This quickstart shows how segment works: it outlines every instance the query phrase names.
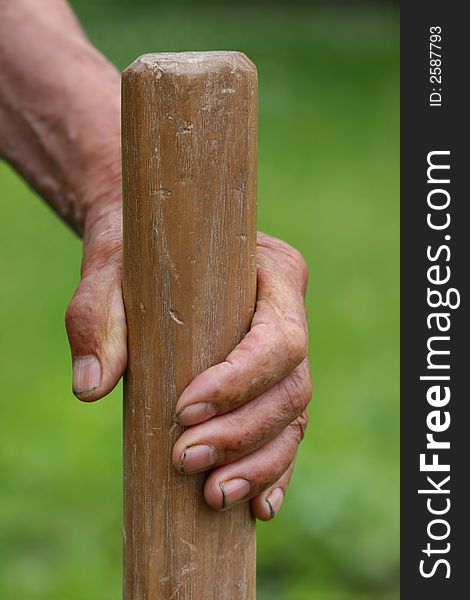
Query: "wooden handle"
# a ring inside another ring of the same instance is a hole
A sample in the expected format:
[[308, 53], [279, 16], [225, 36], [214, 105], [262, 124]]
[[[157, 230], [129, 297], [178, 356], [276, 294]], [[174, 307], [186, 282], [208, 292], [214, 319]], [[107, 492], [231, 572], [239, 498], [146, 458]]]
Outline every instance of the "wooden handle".
[[189, 476], [177, 473], [171, 463], [172, 447], [183, 430], [174, 420], [174, 407], [181, 392], [198, 373], [223, 360], [248, 331], [254, 310], [256, 283], [257, 78], [256, 68], [243, 54], [235, 52], [172, 53], [142, 55], [123, 72], [122, 89], [124, 224], [124, 294], [128, 328], [128, 367], [125, 380], [124, 409], [124, 600], [253, 600], [255, 596], [255, 523], [247, 503], [220, 513], [208, 507], [203, 500], [204, 474]]

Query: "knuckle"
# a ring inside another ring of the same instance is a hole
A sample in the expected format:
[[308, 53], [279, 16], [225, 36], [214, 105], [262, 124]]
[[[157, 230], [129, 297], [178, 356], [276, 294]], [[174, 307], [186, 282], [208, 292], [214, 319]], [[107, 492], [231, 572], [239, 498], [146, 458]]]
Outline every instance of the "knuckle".
[[302, 364], [303, 376], [302, 399], [303, 399], [303, 409], [305, 410], [310, 401], [312, 397], [313, 390], [310, 371], [308, 360], [304, 360]]
[[218, 405], [229, 408], [237, 399], [239, 391], [240, 373], [238, 367], [235, 363], [230, 363], [227, 360], [210, 368], [199, 376], [207, 382], [210, 382], [210, 400]]
[[290, 363], [295, 365], [299, 365], [304, 360], [307, 355], [308, 347], [308, 339], [305, 328], [303, 326], [296, 323], [285, 325], [284, 331], [286, 347], [286, 353]]
[[96, 321], [97, 313], [96, 303], [91, 294], [84, 290], [81, 283], [74, 295], [66, 310], [65, 320], [67, 332], [75, 338], [78, 336], [84, 337], [90, 334], [90, 329], [93, 329], [93, 325]]
[[299, 250], [289, 245], [287, 245], [286, 253], [290, 260], [295, 266], [298, 270], [301, 275], [303, 280], [306, 281], [308, 278], [308, 266], [306, 261], [304, 257]]
[[302, 414], [293, 421], [290, 426], [294, 431], [294, 435], [298, 444], [303, 440], [308, 423], [308, 414], [306, 410]]
[[271, 313], [271, 328], [273, 333], [270, 340], [271, 346], [275, 346], [281, 349], [284, 361], [288, 365], [293, 369], [301, 363], [307, 357], [309, 341], [305, 313], [298, 310], [294, 312], [284, 312], [280, 314]]
[[258, 235], [258, 246], [274, 251], [284, 257], [288, 263], [298, 271], [302, 276], [305, 282], [308, 280], [308, 266], [301, 252], [291, 245], [283, 240], [269, 236], [269, 235], [259, 232]]
[[303, 408], [305, 409], [311, 400], [312, 398], [312, 385], [310, 377], [309, 376], [307, 380], [304, 384], [303, 393], [302, 399], [303, 397]]
[[[261, 423], [257, 420], [240, 422], [242, 421], [231, 413], [221, 416], [224, 432], [217, 441], [217, 445], [220, 449], [224, 456], [225, 461], [230, 461], [235, 459], [260, 446], [266, 438], [267, 432]], [[243, 435], [239, 434], [243, 431]]]
[[65, 319], [67, 330], [72, 330], [77, 320], [81, 313], [80, 306], [76, 296], [74, 296], [67, 308], [65, 316]]
[[299, 250], [282, 240], [278, 240], [279, 242], [278, 248], [282, 253], [286, 259], [290, 266], [292, 266], [299, 273], [301, 277], [303, 282], [306, 282], [308, 278], [308, 266], [305, 259]]
[[301, 414], [305, 409], [310, 399], [311, 393], [311, 387], [308, 377], [307, 379], [303, 373], [296, 369], [286, 378], [279, 384], [281, 393], [282, 412], [290, 417], [297, 416]]

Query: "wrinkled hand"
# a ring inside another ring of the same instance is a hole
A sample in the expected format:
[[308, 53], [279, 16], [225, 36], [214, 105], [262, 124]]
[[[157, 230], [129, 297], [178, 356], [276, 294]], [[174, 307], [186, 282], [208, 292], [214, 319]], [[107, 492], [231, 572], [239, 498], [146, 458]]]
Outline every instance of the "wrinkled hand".
[[[188, 427], [178, 440], [173, 451], [173, 464], [183, 475], [210, 470], [204, 489], [205, 499], [210, 506], [219, 510], [250, 499], [253, 512], [257, 518], [269, 521], [278, 511], [292, 473], [295, 456], [307, 423], [306, 407], [312, 395], [307, 350], [308, 339], [304, 299], [307, 280], [306, 264], [300, 254], [286, 243], [260, 233], [257, 245], [258, 293], [256, 309], [250, 331], [223, 363], [214, 366], [197, 376], [183, 392], [176, 405], [176, 414], [180, 424]], [[95, 401], [112, 390], [124, 372], [127, 360], [125, 315], [121, 291], [122, 263], [122, 238], [120, 209], [112, 208], [89, 222], [85, 230], [82, 278], [67, 311], [66, 322], [73, 358], [73, 388], [77, 397], [85, 401]]]
[[[90, 43], [66, 2], [39, 3], [33, 2], [2, 2], [0, 25], [0, 151], [30, 184], [84, 240], [81, 281], [67, 310], [66, 321], [73, 359], [73, 389], [81, 400], [94, 401], [111, 392], [125, 370], [127, 361], [127, 329], [121, 288], [122, 262], [120, 120], [120, 74]], [[180, 396], [176, 409], [180, 424], [189, 426], [176, 443], [173, 454], [174, 465], [183, 474], [211, 470], [203, 490], [208, 504], [218, 510], [250, 498], [254, 514], [260, 519], [269, 520], [279, 508], [292, 471], [296, 451], [307, 422], [305, 409], [311, 393], [307, 353], [307, 329], [304, 302], [307, 273], [301, 254], [279, 240], [260, 234], [258, 240], [258, 299], [251, 330], [225, 361], [198, 375]]]

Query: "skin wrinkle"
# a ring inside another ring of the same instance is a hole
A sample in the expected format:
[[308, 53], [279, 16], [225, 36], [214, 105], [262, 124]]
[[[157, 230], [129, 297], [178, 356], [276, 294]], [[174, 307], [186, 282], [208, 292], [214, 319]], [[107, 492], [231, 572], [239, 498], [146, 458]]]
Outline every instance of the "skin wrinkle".
[[[246, 376], [243, 376], [243, 368], [247, 366], [240, 360], [236, 361], [229, 356], [224, 363], [212, 369], [211, 372], [220, 372], [220, 381], [216, 383], [211, 379], [211, 393], [209, 394], [205, 391], [205, 399], [216, 403], [220, 412], [235, 408], [247, 400], [258, 395], [264, 388], [274, 384], [288, 374], [299, 365], [307, 354], [307, 341], [300, 340], [296, 341], [299, 337], [306, 338], [300, 328], [296, 328], [295, 333], [285, 327], [280, 319], [272, 322], [267, 318], [266, 322], [255, 324], [248, 335], [240, 344], [237, 352], [247, 352], [249, 360], [252, 363], [254, 353], [248, 344], [253, 340], [255, 332], [262, 328], [267, 328], [269, 332], [274, 329], [278, 335], [272, 335], [272, 340], [269, 344], [265, 342], [266, 335], [259, 335], [264, 347], [269, 349], [266, 353], [265, 363], [258, 362], [256, 366], [260, 374], [245, 383]], [[273, 360], [269, 357], [270, 353], [276, 357], [275, 365], [283, 365], [283, 370], [277, 368], [276, 372], [266, 375], [266, 369]], [[221, 372], [221, 367], [228, 363], [234, 370], [227, 376], [227, 370]], [[203, 398], [196, 397], [190, 402], [184, 402], [185, 407]], [[254, 321], [262, 314], [265, 315], [265, 311], [258, 311]], [[284, 346], [280, 343], [279, 339], [283, 340]], [[179, 402], [176, 410], [180, 410]]]
[[[101, 367], [101, 381], [96, 390], [84, 391], [84, 400], [95, 401], [112, 390], [125, 370], [127, 359], [127, 328], [122, 293], [122, 234], [120, 128], [120, 74], [92, 45], [64, 0], [0, 0], [0, 152], [71, 228], [83, 238], [82, 278], [67, 309], [66, 324], [73, 358], [96, 355]], [[252, 510], [258, 518], [267, 520], [273, 517], [273, 508], [266, 499], [273, 488], [279, 487], [285, 492], [291, 475], [297, 448], [307, 425], [306, 406], [312, 394], [307, 354], [308, 339], [304, 297], [308, 279], [307, 266], [300, 253], [285, 242], [259, 232], [257, 238], [257, 303], [251, 328], [232, 356], [195, 379], [178, 401], [177, 410], [198, 401], [213, 402], [220, 414], [186, 429], [175, 445], [173, 460], [177, 469], [182, 466], [186, 447], [198, 443], [214, 446], [219, 458], [218, 467], [210, 469], [204, 490], [206, 502], [219, 511], [224, 494], [223, 482], [236, 477], [249, 480]]]
[[[274, 438], [295, 420], [302, 420], [306, 405], [310, 397], [310, 385], [304, 386], [302, 373], [307, 373], [307, 381], [310, 381], [307, 358], [292, 374], [269, 391], [234, 411], [225, 414], [217, 421], [218, 425], [212, 427], [212, 433], [210, 437], [211, 445], [217, 449], [217, 465], [226, 464], [256, 450], [269, 440]], [[182, 435], [175, 448], [188, 447], [206, 442], [208, 436], [204, 432], [210, 428], [206, 421], [206, 425], [200, 427], [198, 432], [197, 428], [191, 429]], [[292, 384], [294, 390], [292, 399], [286, 400], [287, 393], [283, 392], [285, 381], [296, 378], [297, 382]], [[177, 460], [179, 451], [175, 450], [174, 459]], [[280, 399], [273, 397], [277, 393]]]
[[[89, 43], [73, 14], [64, 2], [47, 0], [40, 3], [23, 0], [11, 4], [0, 24], [0, 151], [64, 220], [81, 236], [84, 229], [84, 220], [90, 206], [100, 197], [107, 170], [102, 157], [113, 156], [113, 161], [119, 165], [119, 146], [115, 142], [121, 135], [113, 136], [114, 124], [119, 122], [119, 75]], [[103, 151], [103, 146], [110, 143], [109, 152]], [[47, 12], [45, 5], [49, 5], [51, 13]], [[90, 94], [90, 86], [95, 88]]]
[[[63, 220], [72, 225], [84, 216], [77, 202], [76, 195], [71, 191], [72, 187], [66, 172], [61, 171], [60, 162], [55, 158], [60, 149], [53, 148], [54, 136], [55, 132], [53, 126], [49, 131], [47, 119], [41, 125], [40, 118], [35, 116], [33, 112], [24, 109], [19, 119], [15, 102], [2, 95], [0, 102], [0, 131], [4, 142], [0, 144], [3, 153], [16, 168], [23, 170], [23, 175], [33, 187], [37, 188], [59, 214]], [[32, 147], [31, 153], [21, 140], [28, 140], [28, 145]], [[25, 151], [32, 158], [27, 163], [24, 158]], [[21, 135], [15, 135], [15, 124]], [[9, 122], [10, 115], [14, 116], [13, 120]], [[8, 130], [13, 126], [13, 132]], [[9, 141], [15, 139], [15, 143]]]

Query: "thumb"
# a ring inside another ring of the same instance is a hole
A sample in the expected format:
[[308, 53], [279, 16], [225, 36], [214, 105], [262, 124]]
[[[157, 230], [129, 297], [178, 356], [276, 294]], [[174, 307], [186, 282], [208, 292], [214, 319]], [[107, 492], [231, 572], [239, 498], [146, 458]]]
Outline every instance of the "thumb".
[[120, 226], [110, 227], [85, 237], [81, 280], [67, 309], [66, 316], [66, 326], [72, 355], [73, 373], [73, 392], [81, 401], [94, 401], [106, 395], [116, 386], [126, 367], [127, 357], [127, 332], [122, 292], [122, 239]]

